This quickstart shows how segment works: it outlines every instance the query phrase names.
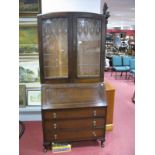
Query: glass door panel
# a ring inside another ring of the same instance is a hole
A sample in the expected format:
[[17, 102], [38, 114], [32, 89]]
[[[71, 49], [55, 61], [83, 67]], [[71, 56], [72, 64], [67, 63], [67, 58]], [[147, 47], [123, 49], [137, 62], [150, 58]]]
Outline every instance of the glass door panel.
[[42, 35], [43, 41], [42, 39], [43, 45], [43, 53], [44, 73], [45, 79], [65, 78], [68, 78], [68, 19], [66, 18], [53, 18], [51, 19], [45, 19], [43, 20], [42, 29]]
[[77, 76], [80, 77], [99, 77], [100, 75], [100, 53], [101, 31], [101, 21], [96, 19], [86, 18], [77, 18]]

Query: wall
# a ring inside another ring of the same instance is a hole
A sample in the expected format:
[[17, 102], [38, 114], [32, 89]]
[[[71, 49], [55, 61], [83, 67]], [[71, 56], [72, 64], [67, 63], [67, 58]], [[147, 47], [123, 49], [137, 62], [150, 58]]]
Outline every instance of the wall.
[[74, 11], [89, 12], [100, 13], [100, 2], [101, 4], [100, 0], [42, 0], [42, 13], [56, 12], [69, 11]]
[[134, 36], [135, 34], [135, 30], [119, 30], [111, 29], [107, 29], [107, 32], [110, 33], [119, 33], [123, 32], [127, 34], [126, 35], [130, 36]]

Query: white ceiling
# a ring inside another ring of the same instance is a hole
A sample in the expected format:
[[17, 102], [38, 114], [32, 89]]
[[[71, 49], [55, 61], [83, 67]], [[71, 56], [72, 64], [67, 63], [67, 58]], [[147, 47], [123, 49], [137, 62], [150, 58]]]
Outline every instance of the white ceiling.
[[101, 6], [103, 6], [103, 3], [106, 1], [108, 5], [109, 8], [108, 9], [110, 12], [110, 16], [108, 24], [108, 28], [113, 27], [117, 27], [126, 28], [126, 27], [130, 29], [134, 29], [135, 21], [135, 0], [101, 0]]
[[67, 11], [80, 11], [91, 12], [102, 13], [103, 7], [104, 2], [106, 1], [108, 5], [110, 13], [111, 16], [110, 16], [108, 24], [108, 28], [119, 27], [121, 27], [121, 29], [133, 29], [135, 24], [135, 0], [61, 0], [61, 5], [59, 0], [42, 0], [42, 13], [52, 12]]

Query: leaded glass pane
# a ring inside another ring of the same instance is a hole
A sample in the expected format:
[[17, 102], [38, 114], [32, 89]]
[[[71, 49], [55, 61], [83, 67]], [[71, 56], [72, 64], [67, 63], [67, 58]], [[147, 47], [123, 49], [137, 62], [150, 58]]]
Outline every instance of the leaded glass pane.
[[43, 20], [42, 28], [43, 48], [43, 53], [44, 73], [46, 79], [57, 78], [67, 78], [68, 76], [68, 19], [66, 18], [53, 18], [51, 19], [47, 19]]
[[99, 77], [100, 75], [100, 53], [101, 31], [101, 21], [99, 20], [88, 18], [78, 18], [77, 21], [77, 65], [78, 77]]

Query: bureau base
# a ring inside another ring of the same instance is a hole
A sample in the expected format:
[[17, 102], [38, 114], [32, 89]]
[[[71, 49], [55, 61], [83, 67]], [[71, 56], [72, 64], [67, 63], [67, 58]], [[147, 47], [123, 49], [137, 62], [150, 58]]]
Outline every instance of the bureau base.
[[44, 151], [51, 149], [52, 143], [68, 143], [73, 142], [80, 141], [101, 140], [101, 147], [104, 147], [105, 135], [106, 124], [107, 108], [107, 104], [106, 102], [104, 84], [100, 83], [92, 84], [76, 84], [42, 85], [42, 115], [43, 137], [43, 141]]

